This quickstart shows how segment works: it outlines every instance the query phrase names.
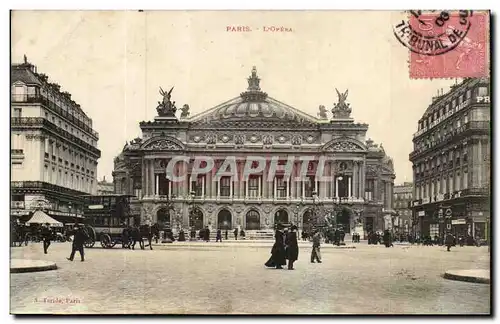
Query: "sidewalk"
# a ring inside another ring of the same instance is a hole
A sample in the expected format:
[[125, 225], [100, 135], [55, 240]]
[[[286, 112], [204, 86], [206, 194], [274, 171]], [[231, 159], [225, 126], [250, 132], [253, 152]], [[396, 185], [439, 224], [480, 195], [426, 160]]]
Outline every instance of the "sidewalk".
[[11, 259], [10, 266], [10, 273], [18, 273], [33, 272], [53, 270], [57, 269], [56, 263], [51, 261], [36, 260], [22, 259]]
[[459, 281], [463, 281], [475, 283], [483, 283], [490, 284], [490, 270], [482, 269], [468, 269], [466, 270], [449, 270], [445, 272], [444, 277], [446, 279]]
[[[185, 241], [183, 242], [175, 241], [171, 243], [157, 243], [157, 244], [153, 242], [153, 246], [160, 246], [185, 247], [239, 247], [252, 247], [256, 248], [261, 247], [267, 247], [271, 248], [274, 244], [274, 240], [223, 240], [223, 242], [216, 242], [212, 240], [208, 242], [202, 241]], [[326, 244], [322, 243], [321, 246], [323, 248], [346, 249], [354, 249], [356, 248], [355, 244], [351, 244], [347, 243], [343, 246], [334, 246], [331, 244]], [[301, 247], [312, 247], [312, 242], [303, 241], [299, 241], [298, 244]]]

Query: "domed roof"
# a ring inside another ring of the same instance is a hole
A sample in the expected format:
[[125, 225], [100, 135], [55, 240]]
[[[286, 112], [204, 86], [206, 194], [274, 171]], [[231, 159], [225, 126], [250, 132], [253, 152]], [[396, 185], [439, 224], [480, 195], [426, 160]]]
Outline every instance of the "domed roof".
[[222, 104], [206, 112], [193, 117], [192, 121], [203, 120], [270, 120], [295, 121], [301, 122], [305, 120], [313, 122], [318, 122], [316, 118], [311, 116], [270, 97], [266, 93], [261, 91], [260, 86], [260, 79], [257, 75], [257, 69], [253, 67], [251, 76], [248, 79], [248, 90], [240, 94], [240, 96]]

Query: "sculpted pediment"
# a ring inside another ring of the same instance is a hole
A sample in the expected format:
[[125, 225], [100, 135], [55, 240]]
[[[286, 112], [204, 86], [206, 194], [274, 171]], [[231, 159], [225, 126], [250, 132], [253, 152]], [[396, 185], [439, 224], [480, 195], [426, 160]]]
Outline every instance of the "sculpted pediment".
[[170, 137], [157, 136], [149, 139], [146, 142], [145, 141], [141, 147], [142, 150], [159, 150], [176, 151], [180, 151], [184, 150], [184, 144], [176, 138]]
[[344, 138], [340, 138], [342, 139], [335, 139], [331, 141], [324, 145], [323, 150], [329, 152], [364, 152], [366, 151], [366, 147], [360, 142], [354, 139]]

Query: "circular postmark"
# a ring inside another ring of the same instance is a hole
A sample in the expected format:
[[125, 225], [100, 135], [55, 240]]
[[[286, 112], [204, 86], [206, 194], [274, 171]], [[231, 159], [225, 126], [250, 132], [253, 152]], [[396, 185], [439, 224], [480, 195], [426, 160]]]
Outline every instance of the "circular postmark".
[[412, 52], [423, 55], [434, 56], [445, 54], [458, 46], [466, 36], [471, 26], [471, 19], [473, 12], [470, 10], [448, 11], [435, 12], [435, 11], [426, 12], [411, 10], [408, 21], [403, 20], [393, 26], [393, 32], [398, 41]]

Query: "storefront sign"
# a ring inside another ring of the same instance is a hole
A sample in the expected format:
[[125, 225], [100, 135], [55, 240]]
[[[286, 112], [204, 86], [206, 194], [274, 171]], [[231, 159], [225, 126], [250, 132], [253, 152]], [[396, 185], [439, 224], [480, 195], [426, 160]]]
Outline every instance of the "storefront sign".
[[455, 220], [452, 220], [451, 223], [453, 225], [459, 225], [466, 224], [466, 220], [464, 219], [459, 219]]
[[476, 102], [479, 103], [490, 103], [490, 97], [488, 96], [477, 96], [476, 98]]

